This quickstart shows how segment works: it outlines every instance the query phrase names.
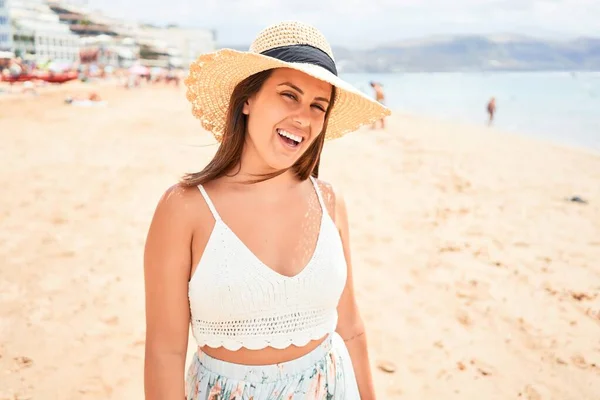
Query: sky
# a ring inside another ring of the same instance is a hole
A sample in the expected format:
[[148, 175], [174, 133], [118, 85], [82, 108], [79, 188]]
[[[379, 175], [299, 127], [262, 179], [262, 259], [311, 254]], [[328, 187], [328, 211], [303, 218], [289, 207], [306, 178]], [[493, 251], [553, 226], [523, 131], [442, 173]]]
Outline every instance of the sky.
[[254, 37], [262, 28], [282, 20], [299, 20], [313, 25], [320, 29], [333, 45], [353, 47], [366, 47], [409, 39], [448, 34], [489, 34], [510, 33], [556, 39], [583, 36], [600, 36], [600, 1], [596, 0], [255, 0], [115, 0], [72, 0], [87, 2], [89, 6], [112, 16], [162, 25], [174, 23], [184, 26], [204, 27], [216, 30], [218, 45], [245, 45], [250, 43]]

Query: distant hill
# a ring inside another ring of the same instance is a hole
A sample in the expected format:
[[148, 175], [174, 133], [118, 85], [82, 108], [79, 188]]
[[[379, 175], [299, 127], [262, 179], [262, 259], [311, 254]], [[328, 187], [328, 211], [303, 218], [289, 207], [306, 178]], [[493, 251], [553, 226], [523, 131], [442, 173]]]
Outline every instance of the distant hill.
[[[566, 41], [554, 41], [511, 35], [497, 35], [487, 36], [470, 35], [466, 36], [442, 36], [391, 43], [364, 50], [337, 47], [333, 49], [340, 70], [344, 72], [412, 72], [421, 71], [430, 72], [453, 71], [496, 71], [593, 70], [600, 71], [600, 38], [582, 38]], [[249, 46], [231, 46], [240, 50], [246, 50]]]
[[346, 71], [382, 72], [415, 71], [521, 71], [556, 70], [600, 70], [600, 38], [580, 38], [575, 40], [559, 42], [514, 36], [477, 36], [438, 37], [429, 39], [406, 41], [361, 51], [349, 51], [345, 49], [336, 49], [342, 57], [336, 56]]
[[239, 44], [235, 45], [230, 44], [228, 45], [220, 45], [216, 47], [219, 48], [226, 48], [241, 51], [246, 51], [249, 49], [249, 45], [241, 45]]

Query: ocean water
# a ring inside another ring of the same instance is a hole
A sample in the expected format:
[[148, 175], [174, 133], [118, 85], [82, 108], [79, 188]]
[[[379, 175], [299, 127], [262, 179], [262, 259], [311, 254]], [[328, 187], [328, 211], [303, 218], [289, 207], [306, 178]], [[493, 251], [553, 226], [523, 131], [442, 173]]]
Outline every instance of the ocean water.
[[386, 103], [391, 109], [456, 121], [487, 125], [487, 103], [492, 96], [496, 98], [496, 113], [493, 125], [499, 129], [594, 151], [600, 151], [600, 72], [560, 72], [520, 73], [409, 73], [387, 74], [341, 74], [342, 78], [356, 85], [359, 89], [372, 96], [373, 92], [368, 83], [372, 80], [383, 84], [386, 96]]

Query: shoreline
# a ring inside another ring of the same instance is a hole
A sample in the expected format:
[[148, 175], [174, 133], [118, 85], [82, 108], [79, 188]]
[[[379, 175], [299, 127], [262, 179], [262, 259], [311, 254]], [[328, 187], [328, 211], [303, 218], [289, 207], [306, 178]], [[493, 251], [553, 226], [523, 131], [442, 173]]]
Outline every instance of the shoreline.
[[413, 118], [422, 121], [434, 121], [440, 124], [452, 125], [456, 128], [461, 128], [469, 130], [479, 129], [493, 135], [503, 135], [511, 140], [515, 138], [533, 142], [542, 143], [561, 148], [577, 151], [594, 156], [600, 157], [600, 149], [591, 148], [581, 145], [570, 144], [561, 140], [541, 137], [538, 133], [532, 132], [515, 131], [499, 128], [493, 126], [489, 127], [484, 124], [478, 124], [466, 121], [462, 121], [448, 117], [439, 117], [426, 114], [422, 114], [403, 109], [399, 110], [393, 110], [392, 117], [404, 117]]
[[597, 134], [600, 119], [595, 111], [600, 105], [598, 98], [600, 91], [600, 74], [544, 74], [540, 73], [526, 74], [454, 74], [450, 73], [418, 74], [349, 74], [344, 77], [358, 86], [370, 97], [372, 93], [366, 82], [374, 79], [384, 85], [387, 106], [428, 117], [443, 119], [449, 122], [470, 123], [486, 127], [488, 117], [484, 108], [491, 97], [496, 97], [498, 109], [493, 126], [497, 129], [567, 145], [600, 152], [600, 139]]

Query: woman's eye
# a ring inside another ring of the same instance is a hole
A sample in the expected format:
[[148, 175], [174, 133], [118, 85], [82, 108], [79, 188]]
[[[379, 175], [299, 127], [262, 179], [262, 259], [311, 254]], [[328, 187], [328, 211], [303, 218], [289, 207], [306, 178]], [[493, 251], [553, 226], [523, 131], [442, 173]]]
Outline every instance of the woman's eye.
[[[298, 99], [296, 95], [292, 93], [288, 92], [284, 92], [280, 94], [285, 97], [286, 97], [295, 101], [298, 101]], [[322, 112], [326, 112], [326, 110], [322, 105], [317, 103], [318, 104], [314, 104], [310, 107], [313, 107], [317, 109]]]

